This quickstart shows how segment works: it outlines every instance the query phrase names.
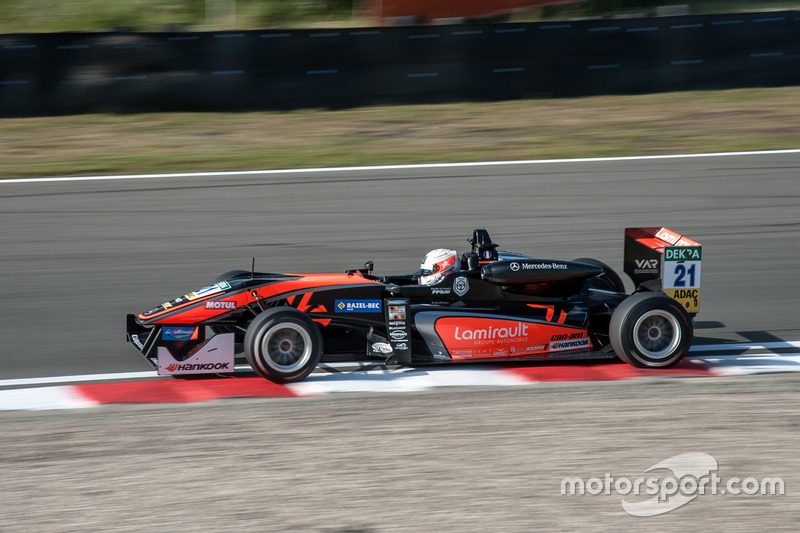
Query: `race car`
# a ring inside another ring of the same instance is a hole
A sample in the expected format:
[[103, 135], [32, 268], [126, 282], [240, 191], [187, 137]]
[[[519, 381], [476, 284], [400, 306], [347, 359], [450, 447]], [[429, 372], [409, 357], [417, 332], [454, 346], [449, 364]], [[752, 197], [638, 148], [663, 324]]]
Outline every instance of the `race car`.
[[138, 314], [127, 315], [127, 339], [162, 374], [232, 373], [241, 354], [255, 373], [274, 382], [285, 383], [303, 380], [324, 360], [350, 358], [410, 366], [468, 362], [611, 358], [616, 357], [639, 368], [665, 368], [676, 364], [688, 353], [693, 333], [692, 317], [698, 312], [702, 248], [699, 243], [663, 227], [625, 229], [624, 269], [635, 286], [629, 295], [620, 276], [603, 262], [588, 258], [565, 260], [542, 259], [500, 250], [485, 229], [475, 229], [469, 240], [472, 247], [436, 275], [434, 284], [425, 281], [436, 269], [400, 275], [375, 276], [371, 260], [361, 268], [339, 273], [307, 274], [270, 273], [236, 270], [222, 274], [209, 285]]

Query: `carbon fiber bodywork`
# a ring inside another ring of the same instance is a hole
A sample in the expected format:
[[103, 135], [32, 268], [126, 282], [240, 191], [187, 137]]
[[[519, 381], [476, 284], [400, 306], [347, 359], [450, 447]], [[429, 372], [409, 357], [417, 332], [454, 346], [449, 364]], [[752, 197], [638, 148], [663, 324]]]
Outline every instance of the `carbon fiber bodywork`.
[[213, 284], [127, 318], [127, 338], [152, 365], [158, 366], [159, 350], [173, 361], [189, 361], [205, 351], [221, 349], [219, 341], [210, 349], [209, 340], [224, 333], [238, 352], [253, 318], [271, 308], [293, 309], [308, 316], [321, 333], [324, 359], [380, 358], [390, 363], [413, 365], [467, 361], [615, 357], [610, 345], [609, 326], [614, 311], [628, 296], [619, 277], [609, 267], [591, 259], [570, 261], [537, 259], [515, 253], [498, 251], [485, 230], [474, 230], [471, 249], [462, 256], [462, 270], [447, 275], [441, 283], [433, 286], [418, 285], [416, 274], [397, 276], [375, 276], [370, 262], [365, 268], [330, 274], [276, 274], [235, 271], [222, 276]]

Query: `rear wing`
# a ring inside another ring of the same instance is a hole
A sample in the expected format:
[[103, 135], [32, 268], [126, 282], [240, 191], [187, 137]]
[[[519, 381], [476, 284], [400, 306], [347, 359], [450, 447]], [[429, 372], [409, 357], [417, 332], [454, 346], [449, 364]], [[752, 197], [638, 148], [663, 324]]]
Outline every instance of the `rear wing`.
[[697, 313], [699, 309], [702, 245], [695, 241], [663, 227], [625, 228], [624, 270], [634, 282], [637, 290], [641, 288], [652, 291], [662, 291], [683, 305], [687, 312]]

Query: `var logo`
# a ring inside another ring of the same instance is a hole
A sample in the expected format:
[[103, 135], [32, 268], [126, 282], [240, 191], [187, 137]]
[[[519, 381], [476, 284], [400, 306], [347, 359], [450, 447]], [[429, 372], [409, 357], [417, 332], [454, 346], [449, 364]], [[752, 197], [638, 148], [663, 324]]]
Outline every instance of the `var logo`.
[[656, 259], [636, 259], [635, 261], [637, 268], [643, 269], [647, 268], [648, 269], [657, 269], [659, 261]]

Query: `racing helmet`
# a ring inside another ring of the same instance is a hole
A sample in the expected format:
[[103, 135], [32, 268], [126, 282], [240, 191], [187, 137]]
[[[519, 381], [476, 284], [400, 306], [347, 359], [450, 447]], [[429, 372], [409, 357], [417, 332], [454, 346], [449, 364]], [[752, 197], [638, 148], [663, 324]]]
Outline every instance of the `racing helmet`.
[[456, 271], [460, 269], [460, 260], [458, 254], [455, 250], [441, 248], [433, 250], [426, 254], [421, 264], [419, 281], [421, 285], [429, 286], [439, 283], [448, 273]]

